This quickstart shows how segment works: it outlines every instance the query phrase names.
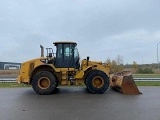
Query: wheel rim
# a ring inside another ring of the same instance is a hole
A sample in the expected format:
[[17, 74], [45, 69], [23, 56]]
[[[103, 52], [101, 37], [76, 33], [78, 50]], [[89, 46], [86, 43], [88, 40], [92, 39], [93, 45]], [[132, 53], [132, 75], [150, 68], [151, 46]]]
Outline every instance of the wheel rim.
[[38, 85], [41, 89], [45, 89], [49, 88], [50, 85], [50, 81], [47, 77], [43, 77], [38, 80]]
[[104, 81], [102, 77], [98, 76], [94, 77], [92, 80], [92, 84], [95, 88], [99, 88], [103, 87], [104, 83]]

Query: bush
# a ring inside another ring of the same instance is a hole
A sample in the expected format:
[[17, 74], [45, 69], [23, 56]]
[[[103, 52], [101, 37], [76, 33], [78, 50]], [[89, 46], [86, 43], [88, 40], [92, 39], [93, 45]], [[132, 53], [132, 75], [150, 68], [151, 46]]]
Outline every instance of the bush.
[[153, 74], [155, 72], [151, 69], [153, 68], [149, 68], [145, 67], [146, 68], [138, 68], [136, 72], [136, 73], [141, 74]]

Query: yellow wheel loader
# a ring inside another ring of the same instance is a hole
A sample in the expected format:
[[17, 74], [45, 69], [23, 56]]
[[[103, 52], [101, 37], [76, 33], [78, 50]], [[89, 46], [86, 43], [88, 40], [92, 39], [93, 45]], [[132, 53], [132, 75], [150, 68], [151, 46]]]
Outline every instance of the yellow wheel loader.
[[41, 95], [45, 95], [52, 94], [59, 85], [80, 85], [85, 84], [87, 88], [91, 93], [98, 94], [104, 93], [109, 87], [110, 86], [116, 90], [121, 92], [125, 94], [140, 94], [139, 90], [138, 89], [133, 80], [132, 75], [128, 75], [110, 74], [110, 63], [107, 64], [105, 68], [102, 62], [90, 61], [88, 57], [80, 62], [79, 52], [78, 51], [76, 42], [54, 42], [56, 43], [52, 43], [56, 46], [56, 53], [53, 53], [53, 49], [51, 48], [46, 48], [47, 50], [47, 55], [48, 56], [44, 57], [44, 48], [41, 44], [41, 57], [39, 58], [27, 61], [21, 64], [21, 67], [19, 75], [17, 79], [17, 83], [22, 83], [32, 85], [33, 88], [35, 92]]

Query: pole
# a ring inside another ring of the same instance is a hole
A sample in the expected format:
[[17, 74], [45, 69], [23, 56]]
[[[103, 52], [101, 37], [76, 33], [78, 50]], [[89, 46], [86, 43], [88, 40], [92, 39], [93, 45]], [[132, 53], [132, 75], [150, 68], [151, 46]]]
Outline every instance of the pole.
[[160, 42], [158, 43], [157, 44], [157, 58], [158, 70], [159, 72], [159, 51], [158, 53], [159, 49], [158, 51], [158, 46], [160, 43]]

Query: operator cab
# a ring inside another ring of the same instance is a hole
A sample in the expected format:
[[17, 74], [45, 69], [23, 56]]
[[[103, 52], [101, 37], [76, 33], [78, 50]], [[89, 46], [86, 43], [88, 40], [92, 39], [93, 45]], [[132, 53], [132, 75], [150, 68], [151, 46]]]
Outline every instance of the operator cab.
[[56, 46], [56, 56], [54, 64], [56, 68], [74, 68], [79, 69], [80, 65], [79, 60], [79, 55], [77, 47], [76, 49], [77, 44], [74, 42], [54, 42], [56, 43], [52, 43]]

